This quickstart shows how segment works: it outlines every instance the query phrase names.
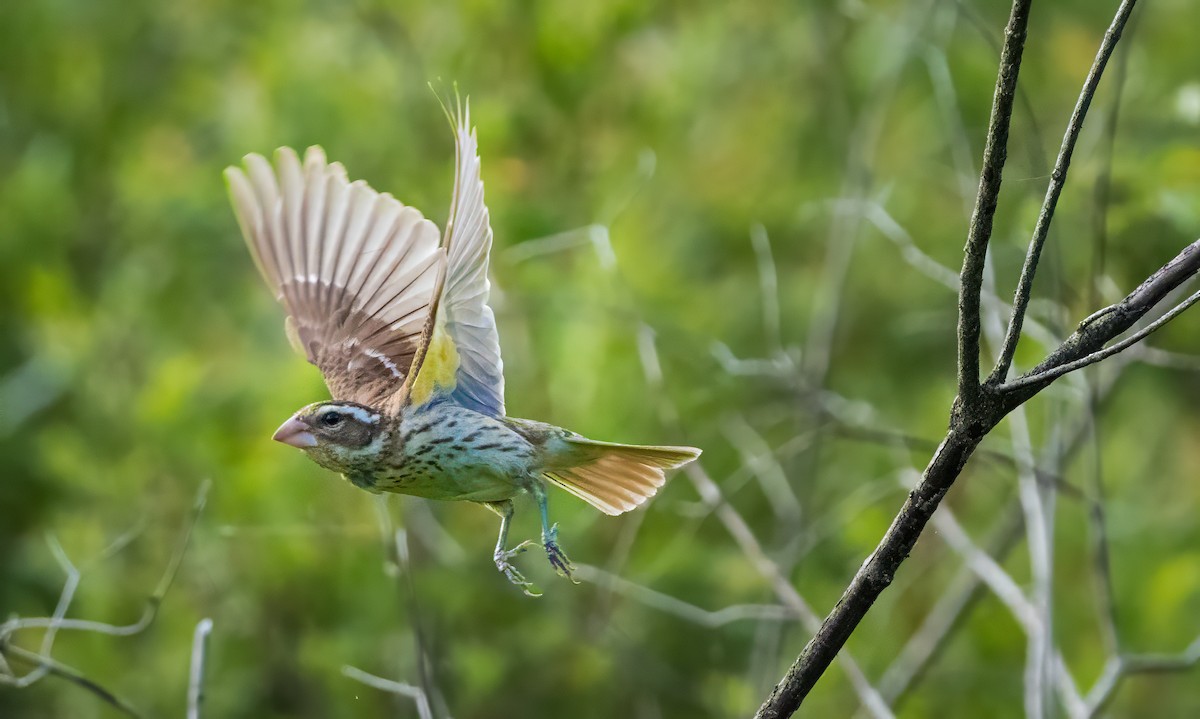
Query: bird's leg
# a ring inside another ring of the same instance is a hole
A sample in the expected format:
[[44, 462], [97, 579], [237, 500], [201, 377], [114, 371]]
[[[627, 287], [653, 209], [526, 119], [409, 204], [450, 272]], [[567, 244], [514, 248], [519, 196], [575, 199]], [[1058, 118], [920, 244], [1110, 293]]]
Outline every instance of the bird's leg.
[[549, 562], [558, 574], [578, 584], [572, 574], [574, 567], [557, 542], [557, 524], [550, 525], [548, 513], [548, 502], [544, 486], [540, 479], [535, 478], [530, 485], [530, 489], [534, 496], [540, 512], [542, 527], [542, 540]]
[[514, 513], [514, 505], [510, 499], [496, 502], [484, 502], [483, 504], [501, 517], [501, 522], [497, 544], [494, 553], [494, 561], [499, 571], [512, 583], [520, 587], [524, 593], [530, 596], [541, 596], [529, 590], [532, 585], [509, 561], [526, 550], [534, 542], [527, 540], [510, 550], [505, 549], [510, 522]]

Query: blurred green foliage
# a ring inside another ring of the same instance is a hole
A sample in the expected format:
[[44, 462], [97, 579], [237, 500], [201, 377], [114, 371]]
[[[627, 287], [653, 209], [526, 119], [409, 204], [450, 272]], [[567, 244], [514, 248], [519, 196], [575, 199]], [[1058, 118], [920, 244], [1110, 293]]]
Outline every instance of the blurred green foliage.
[[[823, 614], [882, 533], [906, 492], [896, 478], [930, 453], [847, 436], [846, 423], [937, 440], [953, 397], [954, 295], [855, 209], [876, 202], [932, 261], [957, 271], [990, 102], [1004, 3], [933, 1], [785, 3], [493, 2], [449, 3], [15, 0], [0, 5], [0, 615], [48, 616], [63, 584], [44, 537], [53, 534], [85, 572], [70, 617], [133, 622], [167, 562], [198, 486], [211, 477], [209, 502], [156, 624], [135, 638], [62, 632], [54, 655], [155, 717], [183, 713], [192, 631], [199, 618], [212, 617], [205, 717], [417, 716], [413, 704], [344, 678], [342, 665], [436, 689], [435, 713], [459, 717], [725, 717], [751, 714], [809, 635], [792, 622], [741, 620], [710, 628], [648, 606], [642, 593], [556, 580], [534, 551], [519, 560], [547, 593], [530, 601], [502, 580], [489, 558], [497, 519], [482, 508], [393, 498], [388, 509], [409, 540], [410, 572], [388, 572], [375, 500], [267, 439], [294, 408], [325, 396], [317, 371], [289, 352], [279, 311], [254, 271], [229, 210], [219, 171], [248, 152], [320, 143], [351, 172], [439, 219], [446, 214], [452, 179], [453, 142], [428, 83], [470, 94], [496, 239], [493, 271], [511, 414], [554, 422], [603, 439], [703, 446], [705, 468], [807, 600]], [[1032, 317], [1059, 336], [1175, 254], [1200, 231], [1200, 6], [1180, 0], [1145, 3], [1099, 92], [1052, 235]], [[1179, 651], [1200, 631], [1200, 467], [1196, 313], [1190, 312], [1153, 339], [1163, 362], [1129, 364], [1061, 478], [1087, 491], [1098, 472], [1106, 486], [1118, 628], [1127, 651]], [[772, 590], [682, 474], [644, 511], [612, 520], [560, 493], [551, 502], [572, 558], [706, 609], [777, 602]], [[1115, 3], [1074, 1], [1035, 4], [993, 253], [998, 295], [1010, 296], [1063, 126]], [[900, 708], [902, 716], [1013, 716], [1020, 712], [1025, 643], [1016, 621], [986, 595]], [[1057, 640], [1081, 687], [1089, 687], [1105, 663], [1085, 501], [1060, 497], [1055, 542]], [[847, 647], [875, 680], [942, 593], [961, 561], [931, 531]], [[1012, 467], [977, 459], [948, 503], [981, 542], [1016, 492]], [[1115, 698], [1114, 716], [1196, 716], [1200, 692], [1194, 673], [1131, 678]], [[51, 677], [23, 691], [0, 687], [0, 717], [115, 717], [88, 692]], [[1087, 406], [1078, 380], [1065, 381], [1030, 404], [1027, 415], [1036, 446], [1047, 453]], [[859, 702], [836, 665], [806, 704], [806, 717], [851, 716]], [[751, 228], [763, 227], [777, 275], [778, 325], [768, 310]], [[1023, 542], [1003, 562], [1021, 585], [1030, 579]], [[1109, 137], [1120, 64], [1126, 74], [1110, 164]], [[134, 527], [141, 531], [126, 549], [93, 563], [111, 541]], [[521, 504], [514, 537], [536, 536], [535, 512]], [[1029, 368], [1046, 349], [1027, 337], [1017, 363]], [[720, 345], [739, 357], [768, 359], [734, 373]], [[1006, 422], [987, 447], [1011, 453]], [[663, 381], [645, 370], [654, 346]]]

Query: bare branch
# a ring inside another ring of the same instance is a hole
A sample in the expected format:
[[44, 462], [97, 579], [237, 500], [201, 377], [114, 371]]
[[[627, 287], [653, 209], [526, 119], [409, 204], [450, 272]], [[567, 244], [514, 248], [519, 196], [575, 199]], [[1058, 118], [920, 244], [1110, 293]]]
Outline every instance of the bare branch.
[[1030, 373], [1012, 381], [1001, 385], [996, 389], [1001, 392], [1010, 392], [1017, 389], [1047, 383], [1061, 376], [1095, 363], [1121, 352], [1146, 338], [1200, 300], [1200, 291], [1197, 291], [1156, 320], [1142, 329], [1117, 343], [1091, 353], [1079, 359], [1036, 373]]
[[[143, 613], [133, 624], [119, 625], [87, 620], [57, 619], [44, 617], [23, 619], [13, 618], [0, 625], [0, 647], [14, 634], [19, 631], [34, 629], [88, 631], [115, 636], [127, 636], [139, 633], [152, 623], [165, 596], [174, 581], [187, 548], [194, 525], [205, 505], [210, 482], [206, 479], [200, 487], [177, 546], [155, 590], [147, 600]], [[9, 644], [8, 649], [14, 648]]]
[[[703, 502], [712, 509], [752, 565], [769, 584], [782, 604], [800, 618], [806, 629], [813, 630], [818, 626], [819, 617], [766, 552], [743, 517], [724, 498], [718, 485], [708, 474], [699, 460], [688, 465], [683, 471], [689, 478]], [[860, 700], [871, 714], [880, 719], [894, 716], [874, 687], [869, 682], [853, 657], [846, 653], [838, 658]], [[645, 334], [639, 345], [639, 354], [648, 385], [658, 388], [661, 377], [657, 348], [652, 334]], [[665, 413], [675, 417], [680, 416], [673, 406]], [[671, 405], [665, 396], [659, 404]]]
[[[956, 271], [942, 264], [923, 251], [913, 239], [911, 234], [892, 217], [885, 207], [874, 201], [858, 201], [841, 199], [828, 202], [835, 212], [857, 212], [898, 248], [904, 261], [923, 274], [957, 294], [960, 290], [960, 278]], [[1028, 335], [1047, 347], [1057, 346], [1063, 339], [1032, 318], [1026, 318]], [[992, 292], [989, 287], [983, 287], [981, 301], [984, 309], [1011, 312], [1011, 306]]]
[[[766, 553], [743, 518], [721, 495], [719, 488], [703, 469], [700, 461], [688, 465], [684, 471], [692, 481], [703, 500], [715, 509], [717, 515], [738, 544], [742, 551], [762, 576], [768, 580], [781, 602], [799, 615], [806, 628], [811, 629], [818, 626], [819, 618]], [[838, 659], [864, 705], [875, 717], [891, 717], [892, 713], [851, 656], [843, 654]]]
[[1032, 287], [1044, 245], [1047, 238], [1059, 198], [1066, 181], [1074, 149], [1093, 98], [1106, 66], [1116, 47], [1136, 0], [1123, 0], [1105, 35], [1092, 66], [1087, 76], [1068, 124], [1041, 210], [1038, 217], [1015, 294], [1007, 332], [998, 360], [988, 380], [989, 383], [1000, 383], [1007, 375], [1021, 335], [1022, 325], [1032, 294]]
[[802, 507], [790, 485], [786, 473], [763, 437], [739, 413], [724, 423], [723, 429], [730, 443], [737, 448], [742, 460], [742, 464], [758, 479], [764, 494], [769, 498], [772, 509], [781, 521], [793, 525], [799, 522], [802, 514]]
[[1186, 671], [1200, 665], [1200, 635], [1184, 651], [1176, 655], [1142, 654], [1118, 655], [1110, 659], [1103, 672], [1087, 696], [1088, 717], [1098, 715], [1111, 700], [1120, 684], [1128, 676], [1141, 673], [1162, 673]]
[[[55, 634], [61, 630], [89, 631], [114, 636], [127, 636], [141, 632], [152, 623], [167, 592], [173, 583], [187, 548], [192, 530], [205, 505], [210, 482], [206, 480], [199, 488], [178, 544], [160, 580], [139, 619], [130, 625], [115, 625], [96, 621], [65, 619], [65, 614], [81, 575], [54, 539], [49, 539], [52, 553], [69, 576], [53, 616], [22, 619], [16, 616], [0, 624], [0, 684], [24, 688], [47, 675], [56, 676], [82, 687], [129, 716], [141, 716], [130, 705], [105, 688], [76, 670], [53, 659], [50, 655]], [[32, 652], [11, 643], [16, 632], [32, 629], [45, 629], [41, 653]], [[21, 678], [11, 672], [7, 658], [14, 658], [33, 665], [34, 670]], [[110, 555], [115, 547], [124, 546], [135, 532], [127, 532], [102, 553], [101, 557]]]
[[[949, 431], [875, 551], [868, 557], [820, 628], [761, 707], [757, 717], [787, 717], [793, 713], [884, 589], [889, 585], [941, 501], [980, 442], [997, 423], [1060, 375], [1045, 375], [1046, 371], [1082, 359], [1131, 327], [1171, 291], [1197, 271], [1197, 253], [1190, 247], [1149, 278], [1123, 301], [1082, 323], [1043, 363], [1027, 374], [1038, 378], [1007, 392], [997, 392], [994, 385], [979, 385], [981, 305], [991, 226], [1001, 179], [1008, 127], [1030, 3], [1015, 0], [1006, 34], [977, 201], [969, 232], [960, 284], [958, 338], [958, 394], [952, 410]], [[1037, 676], [1053, 675], [1068, 711], [1078, 713], [1078, 691], [1060, 659], [1045, 648], [1036, 650]], [[1039, 508], [1039, 523], [1051, 515]]]
[[[920, 628], [913, 634], [879, 681], [880, 693], [894, 705], [900, 701], [918, 680], [978, 598], [982, 596], [983, 580], [969, 563], [965, 563], [940, 598], [930, 610]], [[1099, 406], [1108, 400], [1116, 383], [1116, 374], [1112, 373], [1096, 386], [1083, 416], [1062, 434], [1062, 439], [1043, 452], [1042, 461], [1060, 470], [1071, 456], [1075, 455], [1093, 435], [1094, 418]], [[1024, 519], [1019, 504], [1015, 501], [1003, 511], [988, 543], [987, 554], [1001, 563], [1016, 541]], [[1014, 467], [1020, 466], [1016, 458], [988, 450], [978, 450], [976, 457], [992, 457]], [[1026, 468], [1045, 482], [1048, 476], [1057, 473], [1052, 469]], [[1060, 480], [1058, 490], [1070, 489], [1079, 500], [1088, 498]], [[894, 434], [889, 436], [907, 446], [912, 446], [912, 439]], [[1072, 700], [1078, 693], [1069, 693]]]
[[[964, 565], [928, 613], [920, 628], [911, 636], [879, 681], [880, 691], [887, 700], [895, 704], [907, 693], [936, 655], [972, 605], [983, 596], [983, 579], [964, 561]], [[1014, 501], [1002, 514], [1002, 518], [986, 553], [1002, 562], [1019, 537], [1023, 519], [1018, 506]]]
[[1002, 180], [1003, 168], [1007, 154], [1007, 143], [1030, 9], [1031, 0], [1014, 0], [1002, 50], [977, 197], [969, 228], [962, 269], [959, 300], [958, 343], [958, 396], [960, 402], [970, 402], [979, 395], [980, 323], [980, 301], [984, 267]]
[[[80, 580], [80, 572], [70, 560], [58, 540], [52, 535], [47, 535], [47, 542], [57, 562], [63, 570], [67, 577], [59, 601], [51, 618], [52, 622], [61, 622], [72, 601]], [[50, 670], [48, 665], [42, 664], [16, 682], [18, 687], [29, 686], [42, 678]], [[40, 651], [41, 655], [47, 657], [51, 656], [58, 627], [52, 625], [45, 630]]]
[[[26, 662], [40, 668], [44, 667], [48, 674], [65, 680], [90, 692], [111, 706], [129, 716], [137, 718], [141, 716], [133, 707], [114, 693], [76, 670], [50, 657], [35, 653], [7, 643], [7, 636], [0, 639], [0, 650], [12, 657]], [[6, 677], [0, 675], [0, 683], [5, 683]]]
[[[431, 697], [437, 700], [438, 694], [432, 678], [433, 664], [429, 655], [430, 642], [426, 638], [425, 624], [411, 568], [408, 532], [403, 528], [394, 528], [387, 496], [377, 496], [376, 507], [385, 560], [385, 575], [395, 578], [406, 601], [409, 615], [407, 620], [413, 631], [413, 641], [419, 685], [416, 689], [420, 692], [423, 701], [428, 704]], [[406, 510], [411, 514], [416, 503], [405, 503]], [[397, 686], [410, 686], [406, 684], [393, 683]]]
[[619, 593], [635, 600], [646, 606], [708, 628], [718, 628], [731, 623], [745, 620], [778, 622], [783, 621], [794, 621], [799, 618], [793, 610], [781, 605], [743, 604], [727, 606], [718, 610], [707, 610], [674, 597], [628, 580], [599, 568], [581, 564], [576, 566], [576, 573], [582, 580], [609, 587]]
[[[1004, 405], [1014, 407], [1035, 394], [1064, 372], [1052, 375], [1047, 371], [1083, 358], [1103, 348], [1105, 344], [1129, 329], [1156, 305], [1200, 270], [1200, 239], [1183, 249], [1176, 257], [1155, 272], [1119, 302], [1097, 311], [1081, 322], [1078, 328], [1052, 353], [1040, 364], [1018, 379], [999, 386], [996, 393], [1004, 395]], [[1039, 375], [1037, 381], [1025, 382], [1025, 377]]]
[[433, 719], [433, 714], [426, 693], [419, 687], [379, 677], [352, 666], [346, 664], [342, 669], [342, 675], [378, 690], [411, 698], [415, 703], [420, 719]]
[[194, 632], [189, 677], [189, 683], [187, 699], [187, 719], [200, 719], [200, 710], [204, 697], [203, 690], [207, 649], [207, 643], [213, 627], [212, 619], [204, 618], [197, 625]]
[[757, 714], [760, 719], [773, 719], [791, 715], [839, 651], [881, 592], [891, 583], [896, 569], [908, 555], [925, 525], [974, 450], [979, 440], [952, 430], [941, 444], [923, 473], [922, 481], [912, 492], [876, 549], [859, 570], [837, 604]]
[[[906, 558], [940, 502], [962, 470], [983, 436], [1010, 412], [1053, 381], [1051, 377], [1006, 393], [986, 393], [977, 405], [963, 405], [959, 398], [949, 431], [925, 469], [920, 483], [912, 492], [873, 553], [862, 566], [824, 623], [760, 710], [759, 717], [790, 717], [879, 595], [890, 584], [898, 567]], [[1122, 301], [1090, 317], [1031, 374], [1045, 372], [1047, 368], [1071, 362], [1090, 353], [1130, 327], [1164, 297], [1200, 270], [1200, 239], [1163, 266]]]
[[764, 328], [771, 352], [776, 355], [782, 354], [783, 350], [782, 343], [781, 316], [778, 286], [778, 279], [769, 237], [764, 226], [757, 223], [751, 227], [750, 235], [758, 266]]

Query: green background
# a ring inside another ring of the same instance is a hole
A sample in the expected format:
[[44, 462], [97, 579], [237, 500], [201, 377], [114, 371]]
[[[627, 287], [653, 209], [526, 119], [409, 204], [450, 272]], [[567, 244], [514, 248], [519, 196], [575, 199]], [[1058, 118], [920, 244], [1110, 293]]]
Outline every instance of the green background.
[[[318, 143], [357, 176], [442, 220], [452, 187], [453, 142], [430, 84], [470, 95], [495, 237], [492, 270], [511, 412], [610, 440], [704, 447], [702, 466], [803, 598], [824, 615], [883, 532], [945, 425], [954, 391], [954, 292], [944, 284], [959, 268], [1007, 7], [1001, 2], [472, 2], [460, 3], [8, 0], [0, 10], [0, 615], [50, 615], [64, 582], [46, 540], [54, 536], [84, 573], [69, 616], [132, 623], [168, 562], [202, 480], [212, 480], [207, 504], [156, 623], [137, 637], [61, 632], [53, 654], [152, 716], [183, 715], [193, 626], [212, 617], [205, 717], [416, 717], [413, 704], [343, 677], [342, 665], [433, 689], [435, 715], [458, 717], [722, 717], [750, 715], [810, 635], [793, 620], [741, 618], [705, 626], [661, 595], [705, 609], [778, 603], [775, 592], [686, 474], [678, 474], [647, 509], [613, 520], [558, 492], [551, 508], [572, 559], [632, 582], [573, 585], [554, 577], [538, 551], [517, 560], [546, 593], [532, 601], [507, 584], [490, 561], [497, 519], [483, 508], [393, 497], [387, 510], [408, 541], [408, 569], [388, 570], [376, 501], [268, 438], [296, 407], [326, 397], [318, 372], [289, 351], [279, 310], [255, 273], [229, 209], [220, 172], [247, 152]], [[1127, 363], [1063, 471], [1054, 537], [1056, 642], [1084, 691], [1107, 660], [1088, 521], [1099, 478], [1104, 487], [1117, 622], [1123, 650], [1179, 652], [1200, 632], [1199, 317], [1193, 310], [1152, 339], [1158, 352]], [[1120, 297], [1200, 234], [1200, 5], [1182, 0], [1144, 3], [1098, 94], [1050, 240], [1030, 317], [1059, 338], [1090, 312]], [[1063, 128], [1115, 2], [1035, 2], [993, 250], [997, 294], [1010, 297]], [[1026, 642], [1017, 622], [986, 593], [897, 711], [907, 717], [1020, 715]], [[962, 565], [932, 529], [847, 647], [876, 683]], [[947, 503], [980, 544], [1008, 512], [1016, 491], [1011, 421], [1000, 425]], [[1088, 389], [1112, 377], [1112, 367], [1063, 381], [1027, 405], [1028, 427], [1039, 458], [1088, 413]], [[1112, 716], [1196, 716], [1200, 682], [1188, 673], [1131, 678], [1114, 698]], [[23, 691], [0, 686], [0, 717], [116, 717], [91, 693], [50, 677]], [[809, 698], [803, 716], [852, 716], [859, 701], [837, 665]], [[1022, 588], [1030, 585], [1028, 551], [1020, 540], [1002, 563]], [[513, 537], [536, 537], [536, 512], [521, 502]], [[1047, 349], [1028, 334], [1016, 362], [1028, 369]], [[103, 548], [132, 528], [137, 537], [109, 557]], [[34, 650], [41, 637], [29, 632], [15, 641]], [[881, 435], [914, 437], [907, 450]], [[1119, 123], [1110, 135], [1122, 71]]]

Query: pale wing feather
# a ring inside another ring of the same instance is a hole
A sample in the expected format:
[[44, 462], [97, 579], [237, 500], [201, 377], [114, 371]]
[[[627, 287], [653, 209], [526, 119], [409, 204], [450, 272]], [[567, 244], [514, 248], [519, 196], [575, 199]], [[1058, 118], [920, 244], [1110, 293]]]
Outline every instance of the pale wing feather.
[[438, 229], [419, 212], [387, 194], [379, 194], [361, 181], [350, 183], [341, 164], [328, 163], [321, 148], [309, 148], [303, 163], [289, 147], [276, 152], [275, 170], [263, 156], [247, 155], [244, 167], [225, 170], [235, 210], [258, 269], [289, 313], [288, 333], [321, 371], [334, 397], [374, 406], [399, 390], [424, 340], [446, 254], [438, 247]]
[[458, 357], [458, 366], [451, 398], [462, 406], [494, 416], [505, 415], [503, 366], [494, 314], [487, 304], [490, 290], [488, 263], [493, 238], [485, 202], [477, 140], [470, 122], [469, 105], [456, 107], [452, 117], [456, 138], [456, 170], [454, 194], [444, 242], [448, 257], [447, 274], [439, 308], [445, 331], [453, 341]]
[[692, 461], [700, 455], [700, 450], [688, 447], [626, 445], [589, 440], [581, 437], [564, 437], [570, 450], [558, 460], [566, 462], [566, 466], [551, 469], [544, 475], [552, 482], [607, 514], [616, 515], [632, 510], [654, 496], [666, 481], [665, 470], [680, 467]]

